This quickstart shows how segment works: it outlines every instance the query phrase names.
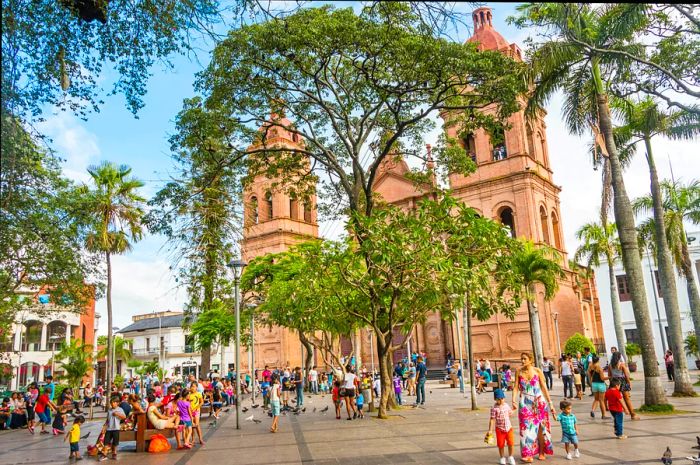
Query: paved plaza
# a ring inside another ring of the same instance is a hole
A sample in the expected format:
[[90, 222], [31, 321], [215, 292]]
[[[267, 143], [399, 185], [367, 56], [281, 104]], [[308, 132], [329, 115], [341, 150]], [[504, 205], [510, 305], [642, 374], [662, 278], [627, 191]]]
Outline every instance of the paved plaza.
[[[214, 428], [206, 418], [202, 421], [206, 444], [187, 451], [172, 451], [162, 454], [134, 453], [134, 443], [122, 443], [118, 462], [129, 465], [243, 464], [407, 464], [498, 464], [497, 448], [484, 444], [483, 439], [488, 423], [488, 408], [492, 402], [492, 393], [485, 393], [478, 397], [481, 409], [475, 413], [469, 410], [468, 400], [456, 390], [435, 382], [429, 382], [426, 408], [405, 407], [393, 412], [391, 419], [383, 421], [368, 417], [363, 420], [336, 420], [331, 406], [326, 415], [319, 411], [332, 403], [330, 397], [314, 396], [305, 400], [306, 414], [281, 416], [279, 433], [269, 433], [270, 419], [259, 409], [251, 410], [242, 416], [241, 429], [235, 430], [235, 409], [231, 409]], [[685, 457], [700, 452], [692, 448], [700, 431], [700, 398], [682, 399], [669, 398], [676, 408], [688, 412], [679, 415], [663, 416], [642, 415], [642, 421], [625, 421], [625, 433], [630, 437], [624, 441], [614, 439], [611, 420], [590, 419], [590, 398], [586, 396], [583, 400], [574, 400], [574, 410], [580, 422], [581, 458], [570, 461], [565, 459], [563, 446], [558, 443], [562, 434], [558, 424], [553, 424], [555, 455], [547, 458], [547, 463], [612, 464], [657, 464], [666, 446], [670, 446], [674, 456], [674, 464], [691, 464]], [[0, 432], [0, 465], [28, 463], [37, 465], [68, 462], [68, 446], [60, 437], [31, 435], [25, 430]], [[80, 442], [83, 454], [88, 443], [93, 443], [102, 421], [96, 420], [84, 425], [83, 432], [91, 431], [90, 439]], [[642, 381], [633, 383], [635, 405], [640, 405]], [[555, 383], [552, 398], [557, 406], [562, 397], [561, 383]], [[263, 422], [258, 424], [242, 420], [252, 413]], [[250, 406], [250, 399], [244, 401], [243, 406]], [[95, 459], [87, 458], [83, 463], [91, 463]]]

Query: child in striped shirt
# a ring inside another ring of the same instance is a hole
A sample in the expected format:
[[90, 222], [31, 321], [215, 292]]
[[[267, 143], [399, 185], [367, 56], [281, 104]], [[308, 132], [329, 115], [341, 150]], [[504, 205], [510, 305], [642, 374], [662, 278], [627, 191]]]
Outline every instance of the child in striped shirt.
[[487, 433], [487, 438], [495, 429], [497, 444], [500, 456], [499, 465], [506, 465], [505, 449], [505, 445], [508, 444], [508, 465], [515, 465], [515, 460], [513, 455], [514, 443], [514, 437], [513, 430], [510, 419], [513, 413], [511, 406], [504, 401], [505, 397], [505, 392], [501, 389], [495, 389], [494, 392], [495, 403], [491, 410], [489, 425], [489, 430]]

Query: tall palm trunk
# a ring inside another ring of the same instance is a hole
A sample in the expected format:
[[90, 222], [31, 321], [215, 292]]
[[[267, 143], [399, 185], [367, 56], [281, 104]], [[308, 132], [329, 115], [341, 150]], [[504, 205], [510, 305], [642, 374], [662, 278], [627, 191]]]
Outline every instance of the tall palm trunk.
[[688, 372], [686, 359], [684, 356], [681, 323], [676, 284], [671, 258], [670, 250], [667, 242], [662, 195], [652, 151], [650, 138], [645, 136], [646, 156], [649, 167], [655, 227], [659, 276], [663, 294], [664, 305], [670, 334], [670, 345], [674, 355], [674, 395], [693, 395], [694, 391]]
[[622, 258], [625, 270], [628, 277], [636, 326], [640, 336], [642, 354], [645, 379], [645, 405], [667, 404], [667, 399], [659, 375], [659, 371], [657, 363], [648, 305], [643, 278], [643, 274], [636, 233], [634, 216], [629, 198], [626, 192], [621, 165], [617, 149], [613, 137], [613, 128], [607, 95], [605, 95], [598, 65], [595, 61], [592, 65], [592, 71], [597, 93], [597, 101], [600, 129], [604, 137], [607, 150], [609, 157], [614, 195], [613, 200], [615, 217], [622, 250]]
[[[105, 390], [107, 398], [107, 402], [105, 402], [105, 412], [109, 407], [109, 396], [111, 392], [111, 385], [113, 378], [113, 365], [114, 363], [112, 355], [113, 339], [113, 324], [112, 320], [113, 316], [112, 311], [112, 284], [111, 261], [111, 257], [109, 252], [105, 253], [107, 268], [107, 289], [106, 293], [107, 305], [107, 322], [108, 326], [107, 345], [107, 353], [105, 367]], [[118, 390], [122, 390], [120, 386]]]
[[528, 295], [527, 303], [529, 318], [531, 333], [531, 337], [535, 363], [538, 368], [541, 368], [543, 356], [543, 351], [541, 331], [539, 316], [537, 305], [534, 301], [535, 293], [534, 285], [528, 285]]
[[696, 336], [700, 337], [700, 293], [698, 290], [698, 284], [694, 276], [692, 268], [692, 262], [687, 244], [687, 237], [684, 230], [682, 237], [683, 242], [681, 246], [683, 255], [682, 260], [681, 267], [686, 283], [694, 329]]
[[613, 257], [609, 256], [607, 258], [610, 283], [611, 303], [617, 344], [618, 349], [626, 360], [626, 352], [625, 350], [626, 340], [623, 328], [618, 290], [616, 282], [616, 277], [614, 271], [614, 261]]

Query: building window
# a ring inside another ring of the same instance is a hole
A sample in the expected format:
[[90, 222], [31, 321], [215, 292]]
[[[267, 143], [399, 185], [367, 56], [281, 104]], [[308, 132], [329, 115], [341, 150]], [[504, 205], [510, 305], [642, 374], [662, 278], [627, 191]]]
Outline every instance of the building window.
[[492, 156], [493, 161], [497, 161], [502, 160], [507, 158], [507, 152], [505, 142], [505, 134], [503, 129], [504, 128], [500, 127], [493, 130], [490, 135], [491, 136]]
[[625, 275], [617, 275], [616, 278], [618, 290], [619, 300], [622, 302], [631, 300], [631, 295], [629, 291], [629, 286], [628, 277]]
[[657, 295], [658, 298], [663, 299], [662, 287], [661, 287], [659, 275], [658, 270], [654, 270], [654, 278]]
[[150, 351], [150, 337], [146, 337], [145, 339], [146, 345], [146, 353], [149, 353]]
[[473, 162], [477, 163], [476, 147], [474, 135], [470, 133], [462, 137], [462, 145], [465, 150]]
[[547, 218], [547, 214], [545, 209], [542, 205], [540, 208], [540, 214], [541, 226], [543, 238], [543, 242], [550, 244], [549, 232], [549, 228]]
[[266, 219], [268, 220], [272, 220], [274, 215], [273, 208], [273, 199], [272, 194], [269, 190], [265, 195], [266, 211], [267, 215]]
[[499, 214], [499, 218], [502, 224], [510, 229], [510, 233], [513, 238], [517, 237], [516, 236], [516, 232], [514, 222], [514, 217], [512, 209], [509, 207], [505, 207], [501, 209]]
[[22, 344], [21, 351], [39, 351], [41, 345], [42, 327], [42, 323], [37, 321], [31, 321], [24, 324], [24, 333], [22, 339]]
[[298, 201], [295, 196], [296, 195], [292, 194], [289, 199], [290, 217], [291, 219], [295, 220], [299, 219], [299, 208]]
[[628, 343], [634, 343], [638, 345], [640, 345], [641, 341], [640, 342], [639, 332], [637, 328], [633, 328], [631, 329], [624, 329], [626, 342]]
[[253, 196], [250, 200], [249, 224], [258, 224], [259, 220], [259, 216], [258, 201], [257, 197]]
[[66, 339], [66, 331], [67, 329], [66, 324], [60, 321], [53, 321], [48, 325], [47, 330], [47, 342], [46, 346], [47, 350], [51, 350], [56, 351], [60, 350], [60, 346]]
[[304, 221], [308, 223], [312, 223], [312, 212], [310, 203], [305, 203], [304, 206]]
[[188, 336], [185, 336], [185, 344], [184, 353], [193, 353], [194, 351], [194, 344], [195, 340], [194, 336], [190, 335], [186, 335]]

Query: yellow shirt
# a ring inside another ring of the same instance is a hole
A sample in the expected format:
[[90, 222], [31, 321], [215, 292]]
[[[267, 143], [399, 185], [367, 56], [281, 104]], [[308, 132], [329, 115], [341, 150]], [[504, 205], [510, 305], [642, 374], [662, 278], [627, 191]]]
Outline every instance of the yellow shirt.
[[194, 392], [196, 393], [190, 393], [189, 397], [188, 395], [188, 399], [190, 402], [192, 411], [195, 412], [195, 411], [199, 411], [201, 406], [204, 402], [202, 394], [198, 392]]
[[71, 427], [70, 434], [70, 443], [75, 443], [79, 442], [81, 433], [80, 430], [80, 425], [76, 423]]

